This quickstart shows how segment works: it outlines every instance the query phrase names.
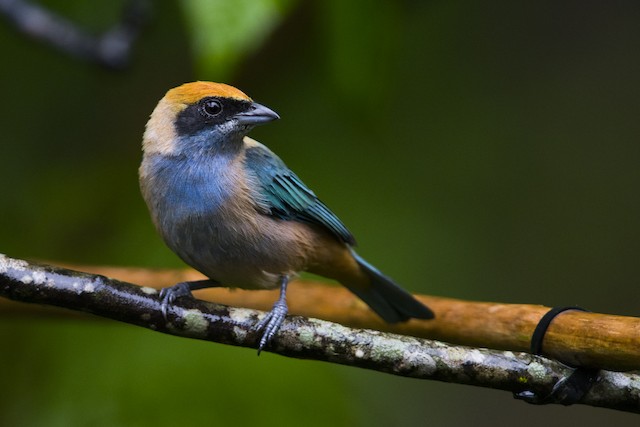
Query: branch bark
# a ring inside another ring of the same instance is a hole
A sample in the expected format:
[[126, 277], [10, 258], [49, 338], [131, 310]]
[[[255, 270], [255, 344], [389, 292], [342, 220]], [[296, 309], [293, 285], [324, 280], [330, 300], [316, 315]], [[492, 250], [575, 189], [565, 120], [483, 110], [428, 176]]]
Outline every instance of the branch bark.
[[[360, 300], [343, 287], [304, 281], [295, 281], [290, 286], [288, 294], [289, 313], [331, 321], [355, 328], [367, 328], [470, 346], [516, 351], [529, 351], [531, 336], [536, 326], [549, 307], [525, 304], [505, 304], [490, 302], [476, 302], [429, 296], [416, 296], [436, 312], [436, 319], [432, 321], [413, 320], [399, 324], [388, 324], [382, 321]], [[544, 338], [543, 355], [570, 365], [621, 371], [640, 370], [640, 318], [580, 312], [575, 311], [563, 313], [554, 319]], [[151, 270], [147, 269], [92, 266], [70, 266], [73, 268], [159, 289], [181, 281], [198, 280], [205, 277], [193, 270]], [[261, 310], [269, 310], [277, 297], [277, 291], [250, 291], [217, 288], [198, 291], [196, 295], [200, 299]], [[0, 301], [0, 313], [34, 311], [38, 306], [11, 305], [9, 301]]]
[[[539, 396], [548, 396], [559, 380], [570, 375], [573, 369], [558, 362], [529, 354], [449, 345], [441, 342], [371, 330], [353, 329], [330, 322], [297, 316], [289, 316], [267, 350], [286, 356], [324, 361], [375, 370], [396, 375], [473, 385], [517, 392], [530, 391]], [[87, 312], [165, 333], [244, 347], [255, 347], [260, 334], [251, 328], [265, 313], [250, 309], [238, 308], [196, 300], [183, 299], [171, 308], [167, 322], [162, 316], [157, 289], [142, 287], [97, 275], [34, 264], [0, 255], [0, 295], [18, 301], [51, 305]], [[578, 403], [640, 413], [640, 375], [600, 370], [598, 379]]]

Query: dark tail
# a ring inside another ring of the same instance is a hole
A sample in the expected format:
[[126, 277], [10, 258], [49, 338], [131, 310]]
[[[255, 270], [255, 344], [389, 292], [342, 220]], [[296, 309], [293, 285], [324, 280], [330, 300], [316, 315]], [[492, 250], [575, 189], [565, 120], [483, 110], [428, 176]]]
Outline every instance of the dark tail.
[[350, 291], [354, 293], [366, 303], [381, 317], [388, 323], [393, 323], [405, 321], [411, 318], [428, 319], [434, 318], [434, 313], [427, 307], [417, 300], [410, 294], [358, 255], [352, 250], [352, 254], [360, 267], [371, 278], [371, 285], [367, 289], [352, 287], [348, 287]]

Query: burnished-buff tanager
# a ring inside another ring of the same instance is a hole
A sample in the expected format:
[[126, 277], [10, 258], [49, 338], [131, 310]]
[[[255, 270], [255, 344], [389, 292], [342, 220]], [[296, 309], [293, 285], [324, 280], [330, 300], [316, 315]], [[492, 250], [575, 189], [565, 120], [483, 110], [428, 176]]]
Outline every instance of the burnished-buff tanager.
[[220, 83], [193, 82], [172, 89], [159, 101], [146, 126], [143, 141], [143, 157], [139, 172], [141, 190], [156, 228], [168, 246], [185, 262], [207, 276], [208, 280], [180, 283], [161, 291], [163, 314], [178, 297], [191, 296], [192, 290], [218, 286], [258, 289], [280, 288], [280, 296], [269, 313], [255, 327], [263, 332], [258, 346], [260, 351], [277, 332], [287, 313], [286, 292], [288, 282], [302, 270], [337, 280], [364, 301], [386, 322], [398, 322], [414, 318], [433, 319], [433, 312], [354, 252], [355, 239], [345, 226], [287, 166], [267, 147], [246, 136], [254, 127], [280, 118], [274, 111], [256, 102], [234, 87]]

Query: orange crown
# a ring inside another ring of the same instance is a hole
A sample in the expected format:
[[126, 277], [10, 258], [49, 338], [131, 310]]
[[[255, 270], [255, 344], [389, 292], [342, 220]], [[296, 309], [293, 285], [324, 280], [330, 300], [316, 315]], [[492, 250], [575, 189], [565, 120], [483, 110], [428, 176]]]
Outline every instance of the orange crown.
[[189, 105], [194, 103], [205, 97], [210, 96], [232, 98], [249, 101], [252, 99], [238, 89], [227, 84], [201, 81], [196, 82], [186, 83], [170, 90], [165, 94], [165, 99], [172, 103]]

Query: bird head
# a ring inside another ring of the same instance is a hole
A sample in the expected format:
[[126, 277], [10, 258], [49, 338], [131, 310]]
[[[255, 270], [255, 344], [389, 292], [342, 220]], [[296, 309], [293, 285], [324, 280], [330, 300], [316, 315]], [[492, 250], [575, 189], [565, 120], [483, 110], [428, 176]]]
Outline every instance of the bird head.
[[225, 84], [200, 81], [181, 85], [168, 91], [155, 108], [147, 124], [143, 141], [143, 151], [147, 154], [175, 155], [191, 152], [211, 151], [218, 152], [239, 147], [243, 138], [253, 127], [279, 118], [278, 114], [266, 107], [255, 102], [240, 90]]

